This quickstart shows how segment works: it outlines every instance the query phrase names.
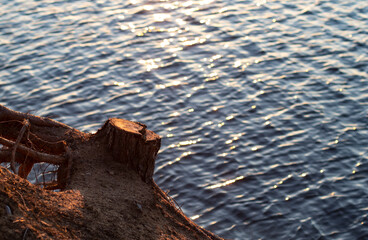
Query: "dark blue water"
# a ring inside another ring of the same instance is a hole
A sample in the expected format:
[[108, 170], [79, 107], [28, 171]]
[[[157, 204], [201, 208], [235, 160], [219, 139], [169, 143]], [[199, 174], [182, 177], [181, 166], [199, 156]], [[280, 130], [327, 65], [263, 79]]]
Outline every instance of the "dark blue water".
[[114, 1], [110, 0], [69, 1], [33, 0], [0, 0], [0, 103], [15, 110], [51, 117], [84, 131], [96, 131], [108, 117], [117, 117], [143, 122], [163, 137], [162, 147], [156, 162], [155, 180], [165, 190], [169, 190], [186, 214], [203, 226], [223, 237], [235, 239], [368, 239], [368, 2], [364, 0], [307, 1], [303, 0], [286, 1], [196, 0], [191, 1], [151, 0]]

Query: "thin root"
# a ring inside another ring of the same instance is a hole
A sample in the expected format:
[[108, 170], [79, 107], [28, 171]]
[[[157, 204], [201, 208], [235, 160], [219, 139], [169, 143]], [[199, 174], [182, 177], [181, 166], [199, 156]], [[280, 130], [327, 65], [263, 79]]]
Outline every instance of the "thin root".
[[17, 173], [15, 166], [15, 159], [16, 151], [24, 134], [27, 128], [29, 131], [29, 127], [30, 125], [28, 119], [24, 119], [23, 124], [22, 122], [23, 126], [21, 129], [17, 139], [14, 145], [13, 144], [11, 159], [10, 165], [12, 170], [16, 175]]

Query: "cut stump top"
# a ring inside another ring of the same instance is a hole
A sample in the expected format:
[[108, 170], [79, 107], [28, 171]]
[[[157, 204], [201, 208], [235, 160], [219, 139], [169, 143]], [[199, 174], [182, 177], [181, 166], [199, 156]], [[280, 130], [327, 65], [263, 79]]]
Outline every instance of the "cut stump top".
[[113, 118], [109, 119], [111, 125], [112, 125], [124, 131], [135, 135], [139, 135], [144, 136], [146, 141], [154, 141], [161, 138], [160, 137], [160, 136], [152, 131], [148, 130], [145, 125], [140, 123], [134, 122], [128, 120], [116, 118]]

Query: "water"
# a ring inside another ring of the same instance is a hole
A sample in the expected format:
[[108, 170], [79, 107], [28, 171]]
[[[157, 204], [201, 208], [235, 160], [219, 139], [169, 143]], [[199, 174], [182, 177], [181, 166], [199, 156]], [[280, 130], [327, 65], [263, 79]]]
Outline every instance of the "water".
[[203, 226], [225, 238], [240, 239], [368, 239], [368, 149], [368, 83], [368, 4], [367, 0], [303, 1], [278, 1], [204, 0], [182, 1], [135, 0], [127, 1], [98, 0], [94, 1], [0, 0], [0, 103], [19, 111], [48, 116], [84, 131], [96, 131], [108, 117], [117, 117], [143, 122], [163, 137], [161, 150], [156, 162], [155, 180], [165, 190], [169, 190], [186, 214]]

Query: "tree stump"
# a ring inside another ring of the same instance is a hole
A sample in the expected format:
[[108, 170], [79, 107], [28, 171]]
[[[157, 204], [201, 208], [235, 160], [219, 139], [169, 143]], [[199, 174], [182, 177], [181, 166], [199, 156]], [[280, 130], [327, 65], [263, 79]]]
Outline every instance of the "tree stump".
[[96, 134], [96, 137], [104, 139], [112, 153], [114, 160], [133, 170], [147, 183], [151, 181], [153, 176], [155, 164], [155, 159], [160, 148], [161, 142], [161, 137], [152, 131], [146, 129], [146, 125], [136, 122], [115, 118], [110, 118]]
[[[175, 201], [156, 185], [152, 177], [154, 171], [155, 161], [161, 142], [160, 136], [147, 129], [144, 124], [116, 118], [109, 119], [96, 134], [83, 133], [64, 124], [52, 120], [14, 111], [0, 105], [0, 142], [3, 146], [0, 150], [0, 162], [16, 162], [20, 164], [19, 177], [0, 166], [0, 225], [1, 239], [152, 239], [209, 239], [216, 240], [220, 238], [197, 225], [190, 219], [175, 205]], [[57, 166], [57, 180], [45, 180], [41, 183], [42, 189], [21, 178], [26, 178], [34, 164], [49, 163]], [[47, 191], [46, 189], [60, 189], [60, 192]]]

